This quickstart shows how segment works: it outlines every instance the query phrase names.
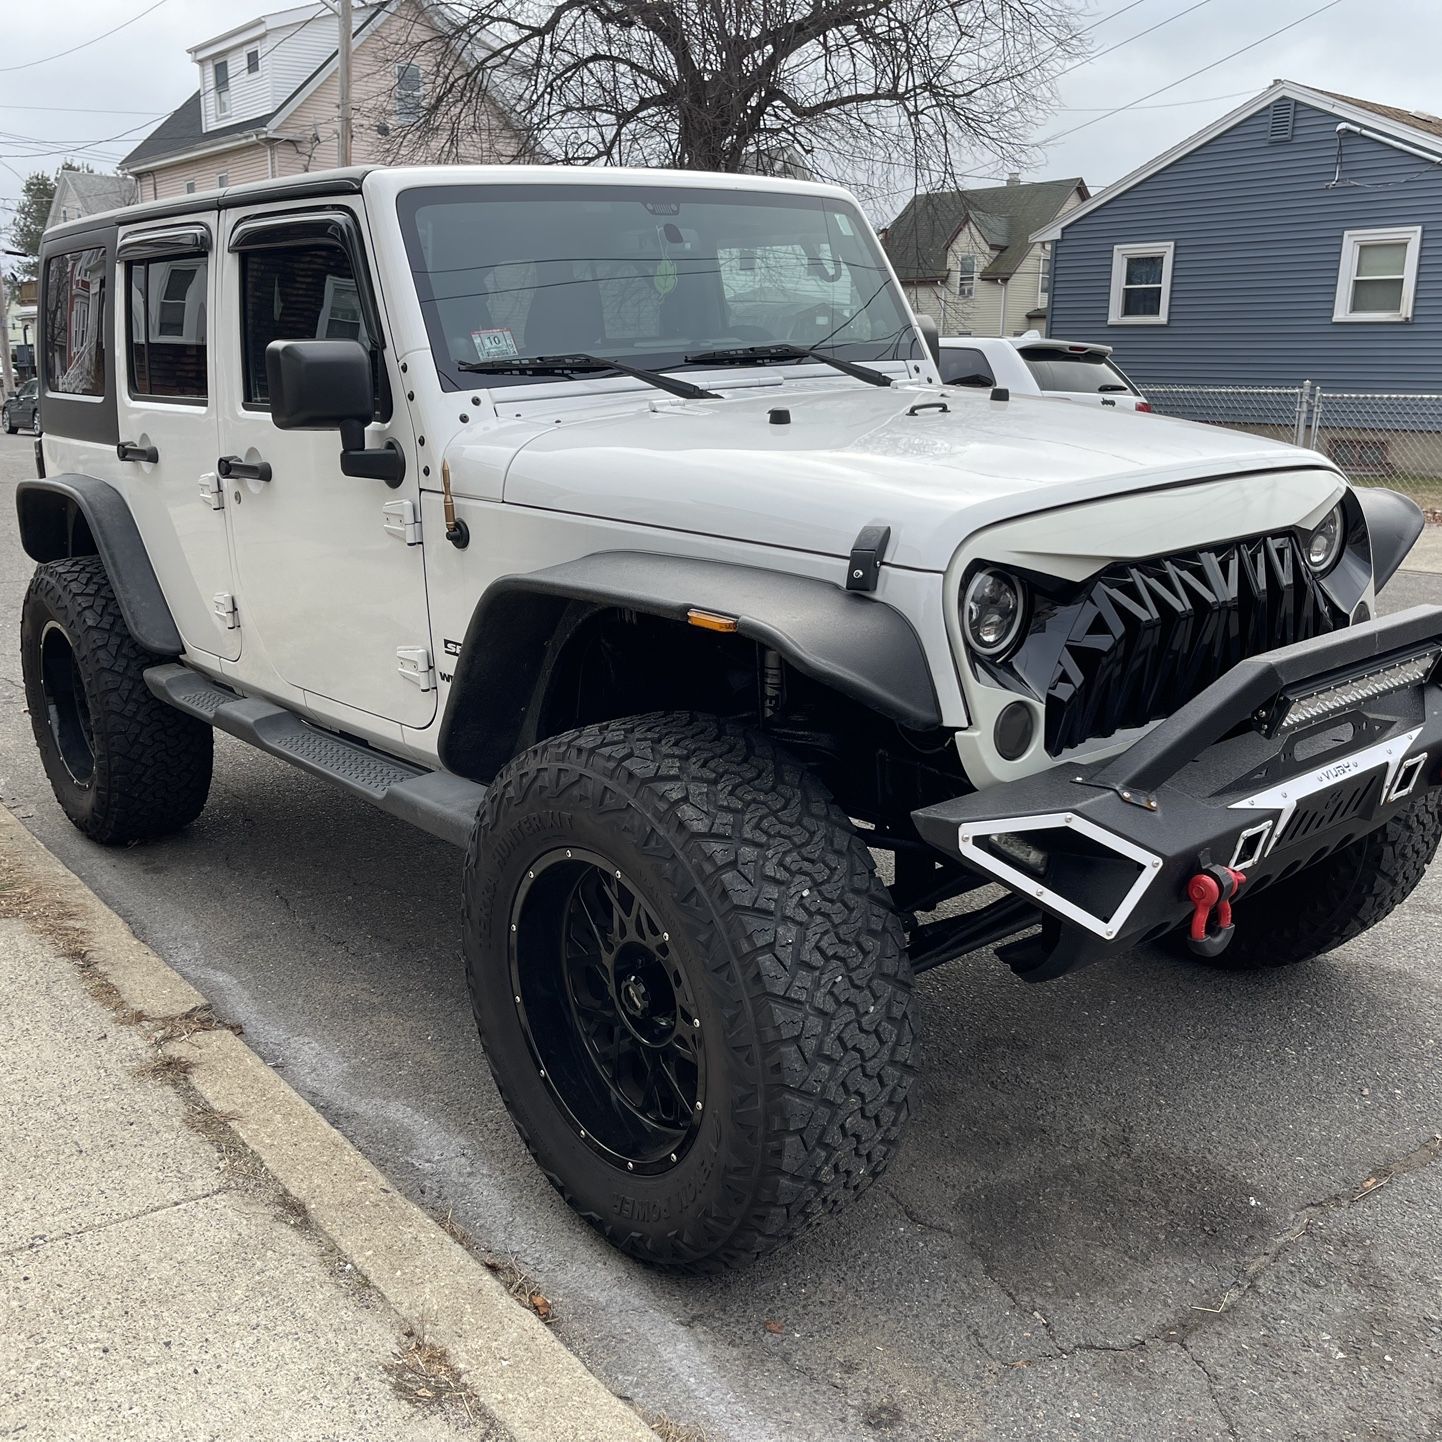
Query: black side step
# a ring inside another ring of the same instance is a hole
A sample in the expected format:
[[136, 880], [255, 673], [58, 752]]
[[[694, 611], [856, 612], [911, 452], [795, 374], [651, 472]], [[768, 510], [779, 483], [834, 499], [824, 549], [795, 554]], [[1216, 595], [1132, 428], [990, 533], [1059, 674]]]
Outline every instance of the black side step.
[[275, 703], [241, 696], [180, 664], [164, 664], [145, 670], [146, 685], [159, 699], [302, 769], [456, 846], [465, 847], [486, 787], [442, 771], [431, 771], [330, 734]]

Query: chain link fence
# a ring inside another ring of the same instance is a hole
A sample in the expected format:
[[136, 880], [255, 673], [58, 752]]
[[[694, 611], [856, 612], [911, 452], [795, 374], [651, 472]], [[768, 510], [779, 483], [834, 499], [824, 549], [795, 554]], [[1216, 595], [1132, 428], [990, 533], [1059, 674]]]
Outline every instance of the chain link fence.
[[1328, 456], [1358, 485], [1384, 485], [1409, 495], [1429, 513], [1429, 520], [1442, 522], [1442, 393], [1329, 391], [1309, 381], [1295, 387], [1141, 386], [1157, 413], [1226, 427], [1310, 447]]

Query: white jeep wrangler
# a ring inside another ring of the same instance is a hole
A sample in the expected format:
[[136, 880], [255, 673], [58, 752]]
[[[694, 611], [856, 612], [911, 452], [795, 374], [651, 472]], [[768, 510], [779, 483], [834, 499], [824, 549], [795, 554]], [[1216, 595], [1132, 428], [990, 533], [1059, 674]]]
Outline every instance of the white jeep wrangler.
[[23, 614], [24, 677], [36, 739], [59, 803], [82, 832], [107, 845], [160, 836], [194, 821], [206, 801], [217, 727], [467, 850], [461, 934], [474, 1009], [490, 1065], [524, 1140], [565, 1200], [624, 1250], [665, 1265], [708, 1268], [751, 1258], [865, 1189], [902, 1134], [916, 1061], [909, 1005], [913, 974], [987, 945], [1030, 981], [1169, 935], [1219, 964], [1262, 969], [1312, 958], [1373, 925], [1413, 889], [1439, 842], [1442, 609], [1372, 619], [1375, 595], [1420, 532], [1417, 507], [1384, 489], [1354, 490], [1322, 456], [1233, 432], [938, 385], [933, 351], [857, 205], [837, 188], [732, 176], [595, 170], [427, 168], [322, 173], [137, 207], [49, 231], [43, 247], [40, 477], [19, 487], [19, 528], [37, 568]]

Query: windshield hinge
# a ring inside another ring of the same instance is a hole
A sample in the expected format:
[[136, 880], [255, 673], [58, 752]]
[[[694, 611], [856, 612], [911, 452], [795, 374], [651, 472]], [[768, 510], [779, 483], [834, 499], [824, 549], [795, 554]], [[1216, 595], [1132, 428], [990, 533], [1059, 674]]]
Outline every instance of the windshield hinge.
[[212, 510], [219, 510], [224, 507], [225, 493], [224, 482], [217, 473], [212, 471], [204, 474], [199, 478], [199, 492], [201, 497]]
[[889, 526], [874, 525], [863, 528], [859, 533], [853, 545], [848, 562], [846, 585], [848, 591], [872, 592], [876, 589], [881, 565], [891, 532]]
[[425, 647], [401, 647], [396, 650], [398, 670], [402, 677], [425, 693], [434, 689], [434, 673], [430, 651]]
[[403, 541], [408, 546], [421, 544], [421, 527], [414, 502], [410, 500], [398, 500], [387, 503], [382, 507], [384, 528], [387, 533]]

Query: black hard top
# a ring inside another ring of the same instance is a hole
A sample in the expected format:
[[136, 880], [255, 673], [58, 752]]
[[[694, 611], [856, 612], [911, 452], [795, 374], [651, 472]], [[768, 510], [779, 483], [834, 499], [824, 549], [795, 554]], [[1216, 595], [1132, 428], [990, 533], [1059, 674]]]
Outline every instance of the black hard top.
[[266, 202], [359, 193], [365, 176], [375, 167], [353, 167], [311, 172], [295, 176], [252, 182], [222, 189], [123, 207], [85, 217], [47, 230], [43, 236], [47, 248], [53, 241], [102, 227], [205, 214], [225, 208]]

